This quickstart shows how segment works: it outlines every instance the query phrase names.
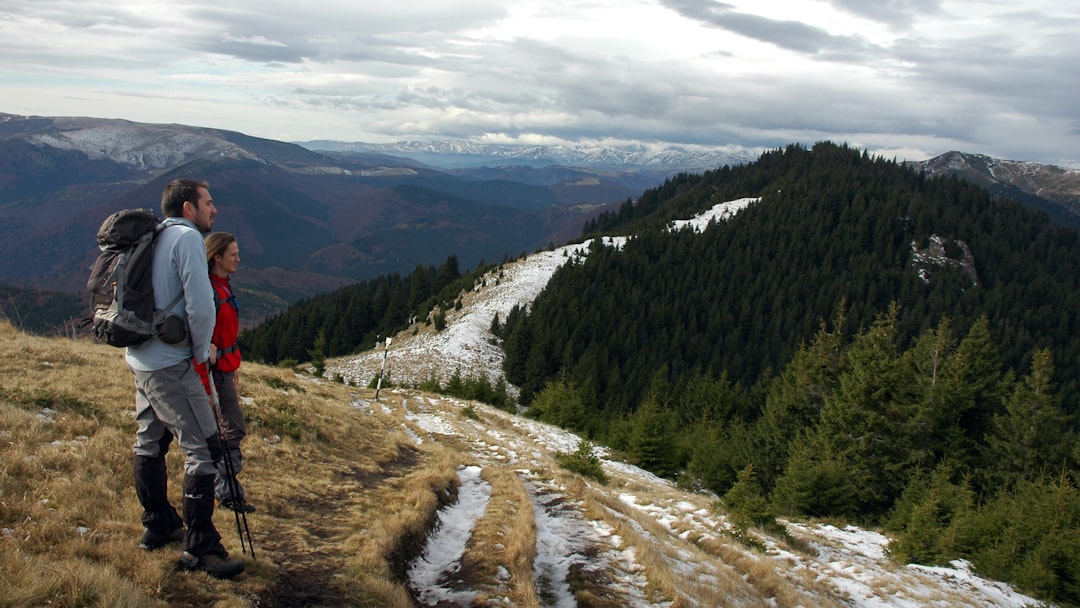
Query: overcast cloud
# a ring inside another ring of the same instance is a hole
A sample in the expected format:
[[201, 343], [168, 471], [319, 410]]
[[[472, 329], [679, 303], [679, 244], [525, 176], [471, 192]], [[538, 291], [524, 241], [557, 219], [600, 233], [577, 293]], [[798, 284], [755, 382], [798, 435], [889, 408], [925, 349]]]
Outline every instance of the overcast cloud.
[[752, 154], [790, 142], [841, 141], [889, 157], [924, 159], [952, 150], [1080, 168], [1080, 3], [1073, 1], [836, 0], [734, 1], [694, 0], [403, 0], [361, 3], [350, 0], [229, 1], [6, 0], [0, 10], [0, 113], [57, 116], [91, 116], [222, 128], [285, 141], [324, 139], [377, 142], [455, 138], [524, 143], [590, 143], [700, 146]]

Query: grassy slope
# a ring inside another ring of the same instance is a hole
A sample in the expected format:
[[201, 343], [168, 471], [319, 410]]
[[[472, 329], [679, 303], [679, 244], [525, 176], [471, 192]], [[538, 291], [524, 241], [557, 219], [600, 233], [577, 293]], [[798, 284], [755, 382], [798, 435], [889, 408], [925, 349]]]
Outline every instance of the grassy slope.
[[[449, 487], [457, 464], [436, 451], [418, 451], [401, 432], [389, 432], [389, 420], [351, 415], [344, 387], [299, 386], [292, 371], [250, 365], [244, 369], [240, 392], [253, 400], [248, 409], [253, 432], [245, 444], [248, 470], [243, 479], [260, 512], [248, 518], [258, 560], [246, 556], [248, 573], [239, 581], [216, 581], [204, 575], [179, 575], [173, 571], [179, 548], [147, 553], [136, 547], [141, 530], [131, 474], [130, 447], [134, 433], [132, 381], [118, 350], [81, 341], [30, 337], [2, 324], [0, 330], [0, 523], [0, 606], [195, 606], [302, 605], [304, 600], [323, 605], [409, 606], [406, 591], [394, 582], [387, 557], [402, 550], [402, 538], [421, 537], [436, 506], [436, 490]], [[215, 517], [228, 549], [240, 554], [234, 520], [220, 510]], [[168, 455], [173, 503], [179, 506], [182, 458], [176, 448]]]
[[[291, 370], [244, 364], [240, 386], [250, 427], [243, 478], [257, 512], [248, 518], [258, 560], [244, 555], [248, 571], [235, 581], [218, 581], [203, 574], [175, 572], [178, 546], [148, 553], [136, 547], [141, 530], [131, 476], [130, 447], [134, 431], [131, 377], [118, 350], [80, 340], [28, 336], [0, 323], [0, 607], [157, 606], [280, 607], [413, 606], [404, 582], [406, 563], [420, 551], [441, 505], [454, 500], [459, 465], [480, 465], [492, 492], [484, 515], [476, 522], [457, 577], [478, 597], [473, 606], [541, 606], [547, 603], [533, 576], [537, 549], [537, 510], [572, 509], [587, 530], [604, 531], [585, 551], [591, 565], [608, 563], [607, 571], [573, 570], [568, 581], [579, 605], [596, 607], [637, 606], [845, 606], [844, 591], [787, 559], [775, 559], [732, 540], [714, 520], [722, 521], [708, 497], [684, 493], [647, 475], [617, 467], [608, 471], [611, 483], [602, 487], [556, 467], [553, 448], [513, 416], [476, 404], [467, 418], [463, 402], [406, 390], [383, 390], [377, 403], [371, 390], [298, 376]], [[220, 510], [215, 518], [229, 550], [240, 555], [234, 519]], [[176, 449], [169, 456], [172, 501], [178, 505], [182, 459]], [[810, 561], [817, 551], [805, 541], [779, 543]], [[444, 434], [427, 430], [417, 420], [427, 416], [454, 427]], [[678, 505], [655, 513], [627, 503], [633, 503]], [[637, 578], [637, 590], [621, 581]], [[626, 563], [604, 561], [613, 554]]]

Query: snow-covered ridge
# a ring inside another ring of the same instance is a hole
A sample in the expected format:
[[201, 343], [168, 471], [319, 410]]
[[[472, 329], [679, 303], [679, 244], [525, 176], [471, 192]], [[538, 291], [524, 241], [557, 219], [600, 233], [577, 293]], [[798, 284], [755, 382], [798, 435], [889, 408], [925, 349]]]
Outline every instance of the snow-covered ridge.
[[[715, 148], [633, 144], [623, 145], [571, 144], [554, 145], [496, 144], [464, 140], [434, 141], [406, 141], [384, 144], [319, 140], [294, 144], [315, 151], [337, 151], [368, 152], [394, 156], [421, 157], [426, 162], [440, 166], [553, 165], [624, 171], [648, 171], [666, 173], [709, 170], [726, 165], [746, 164], [753, 159], [748, 156]], [[196, 156], [214, 158], [223, 156], [258, 159], [257, 153], [229, 141], [223, 135], [227, 131], [186, 125], [140, 123], [124, 120], [81, 117], [28, 117], [0, 113], [3, 122], [28, 121], [32, 125], [27, 133], [16, 133], [34, 145], [81, 152], [93, 159], [105, 159], [146, 170], [164, 169]], [[342, 171], [337, 166], [292, 169], [329, 172]]]
[[[482, 278], [471, 292], [463, 294], [461, 310], [447, 310], [446, 328], [436, 333], [424, 319], [395, 336], [386, 354], [387, 362], [386, 376], [393, 384], [416, 385], [432, 377], [445, 384], [456, 371], [463, 379], [485, 377], [494, 385], [504, 378], [502, 370], [504, 355], [496, 337], [489, 332], [494, 318], [505, 320], [515, 306], [527, 308], [545, 287], [555, 271], [568, 261], [582, 259], [588, 255], [593, 240], [583, 242], [533, 254], [495, 269]], [[954, 241], [951, 246], [960, 248], [961, 259], [951, 259], [946, 252], [946, 239], [934, 234], [927, 249], [918, 249], [916, 242], [911, 244], [914, 268], [924, 282], [929, 282], [934, 268], [952, 266], [960, 268], [976, 286], [980, 284], [975, 259], [964, 241]], [[338, 378], [363, 387], [378, 376], [384, 356], [382, 345], [376, 345], [374, 349], [361, 354], [327, 361], [325, 374], [329, 378]], [[701, 233], [714, 223], [726, 221], [761, 199], [748, 197], [720, 203], [692, 218], [670, 222], [667, 230], [691, 229]], [[602, 245], [620, 248], [626, 243], [626, 237], [603, 237]], [[508, 384], [508, 394], [516, 398], [517, 388]]]
[[218, 137], [212, 137], [208, 131], [168, 125], [155, 125], [132, 123], [126, 121], [56, 120], [50, 130], [28, 136], [27, 141], [35, 145], [82, 152], [92, 159], [105, 159], [142, 169], [163, 169], [179, 163], [193, 156], [258, 158], [241, 147]]
[[919, 168], [930, 176], [954, 174], [984, 185], [1013, 186], [1025, 192], [1039, 196], [1072, 209], [1074, 214], [1080, 212], [1080, 170], [1030, 162], [998, 159], [983, 155], [952, 151], [925, 161], [907, 163]]
[[[528, 307], [546, 285], [556, 270], [568, 261], [586, 256], [593, 240], [533, 254], [524, 259], [507, 264], [489, 273], [473, 291], [464, 295], [462, 310], [448, 310], [446, 328], [436, 333], [420, 323], [394, 337], [388, 352], [387, 376], [393, 383], [416, 384], [432, 376], [444, 382], [457, 370], [464, 377], [487, 377], [494, 385], [502, 376], [503, 351], [489, 331], [493, 320], [497, 316], [504, 321], [515, 306]], [[365, 385], [378, 374], [384, 356], [377, 344], [375, 349], [356, 356], [327, 361], [327, 377], [338, 376], [354, 384]], [[605, 246], [620, 248], [625, 242], [625, 237], [609, 237], [602, 240]]]
[[670, 226], [671, 230], [680, 230], [686, 228], [690, 228], [698, 232], [705, 230], [711, 222], [727, 221], [742, 210], [754, 203], [758, 202], [761, 198], [744, 198], [718, 204], [688, 220], [677, 220], [672, 222]]
[[329, 141], [299, 142], [312, 150], [370, 152], [396, 155], [441, 155], [487, 159], [495, 162], [527, 164], [541, 162], [568, 166], [641, 168], [671, 170], [709, 169], [727, 165], [748, 163], [752, 159], [748, 156], [716, 150], [699, 150], [670, 146], [646, 146], [642, 145], [612, 146], [590, 144], [564, 145], [529, 145], [495, 144], [464, 140], [440, 141], [405, 141], [381, 144], [361, 142], [341, 142]]
[[[390, 382], [398, 384], [418, 384], [432, 376], [444, 382], [456, 371], [463, 377], [486, 377], [493, 385], [503, 378], [502, 367], [504, 353], [490, 330], [494, 317], [505, 320], [515, 306], [528, 307], [544, 288], [557, 269], [570, 260], [585, 258], [592, 245], [592, 240], [536, 253], [489, 272], [471, 292], [464, 294], [461, 311], [448, 310], [446, 328], [437, 333], [421, 322], [395, 336], [386, 355], [388, 361], [386, 375]], [[327, 361], [326, 377], [339, 377], [353, 384], [364, 386], [379, 374], [384, 350], [377, 345], [374, 349], [358, 355]], [[760, 199], [743, 198], [720, 203], [690, 219], [673, 222], [671, 229], [691, 228], [698, 231], [706, 230], [713, 221], [725, 221]], [[602, 245], [621, 249], [627, 237], [603, 237]], [[511, 395], [516, 397], [516, 387], [507, 386]]]

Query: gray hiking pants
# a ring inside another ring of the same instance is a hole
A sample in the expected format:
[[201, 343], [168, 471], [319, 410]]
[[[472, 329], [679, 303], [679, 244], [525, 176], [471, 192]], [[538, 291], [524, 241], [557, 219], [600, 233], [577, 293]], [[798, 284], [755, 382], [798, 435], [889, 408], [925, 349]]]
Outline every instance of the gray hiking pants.
[[136, 441], [133, 447], [136, 492], [144, 511], [141, 518], [144, 526], [163, 534], [180, 526], [179, 518], [168, 499], [168, 483], [165, 456], [172, 438], [176, 437], [185, 457], [185, 474], [183, 488], [183, 520], [187, 525], [183, 545], [184, 550], [196, 556], [211, 554], [228, 557], [213, 522], [216, 461], [222, 456], [223, 446], [219, 437], [215, 415], [198, 373], [189, 359], [169, 367], [149, 372], [133, 370], [136, 388]]
[[[218, 401], [222, 425], [222, 429], [226, 444], [225, 454], [218, 463], [218, 472], [215, 484], [215, 494], [219, 501], [234, 500], [243, 500], [245, 496], [244, 488], [236, 477], [243, 469], [243, 462], [240, 445], [247, 433], [246, 424], [241, 409], [236, 384], [236, 372], [222, 372], [216, 369], [212, 371], [211, 377], [218, 394]], [[232, 474], [231, 480], [228, 474], [230, 466]]]
[[169, 367], [149, 372], [133, 370], [136, 388], [136, 420], [138, 427], [133, 448], [136, 456], [158, 458], [161, 454], [162, 440], [168, 437], [168, 432], [175, 436], [185, 457], [185, 473], [190, 476], [215, 475], [217, 470], [215, 461], [221, 457], [223, 447], [219, 439], [215, 413], [198, 374], [190, 360], [186, 360]]

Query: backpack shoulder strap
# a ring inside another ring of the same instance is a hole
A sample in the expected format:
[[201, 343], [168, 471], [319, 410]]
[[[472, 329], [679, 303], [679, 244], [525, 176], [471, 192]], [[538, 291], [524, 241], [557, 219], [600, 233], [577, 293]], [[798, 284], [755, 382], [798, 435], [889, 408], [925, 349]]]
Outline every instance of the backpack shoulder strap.
[[[169, 227], [182, 224], [181, 218], [167, 217], [159, 223], [154, 232], [155, 239], [162, 232]], [[161, 310], [169, 312], [183, 299], [184, 293], [182, 289], [173, 299], [172, 301]]]
[[183, 220], [180, 218], [171, 217], [167, 217], [159, 223], [155, 230], [155, 234], [159, 234], [166, 229], [172, 226], [179, 225], [183, 225]]
[[165, 306], [162, 310], [169, 312], [180, 302], [184, 295], [183, 289], [173, 298], [173, 299], [170, 303]]

